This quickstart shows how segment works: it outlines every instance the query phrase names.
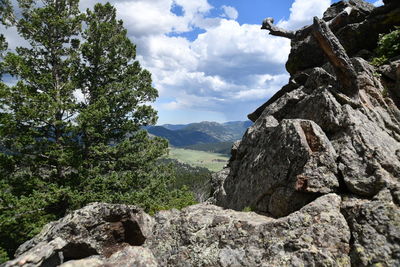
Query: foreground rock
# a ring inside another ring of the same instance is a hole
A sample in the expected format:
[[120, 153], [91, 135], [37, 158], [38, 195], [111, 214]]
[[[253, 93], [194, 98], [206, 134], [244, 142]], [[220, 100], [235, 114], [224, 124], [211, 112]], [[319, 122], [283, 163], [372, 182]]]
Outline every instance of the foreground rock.
[[354, 197], [346, 197], [342, 205], [342, 210], [347, 220], [351, 230], [354, 242], [352, 246], [350, 254], [353, 266], [400, 266], [400, 210], [398, 206], [399, 202], [399, 192], [395, 193], [398, 199], [393, 199], [391, 192], [384, 190], [377, 195], [371, 201]]
[[280, 219], [275, 219], [259, 215], [252, 212], [237, 212], [210, 205], [198, 205], [187, 208], [181, 212], [175, 211], [160, 212], [155, 218], [156, 222], [153, 237], [146, 241], [146, 245], [153, 251], [161, 266], [294, 266], [313, 266], [317, 265], [330, 266], [348, 266], [350, 259], [348, 255], [350, 234], [345, 220], [340, 211], [340, 197], [334, 194], [330, 194], [319, 198], [299, 211]]
[[[20, 246], [16, 253], [16, 259], [5, 264], [4, 266], [56, 266], [64, 262], [72, 260], [81, 259], [95, 255], [101, 255], [107, 257], [127, 246], [138, 246], [143, 245], [148, 236], [152, 234], [153, 220], [151, 217], [134, 206], [95, 203], [72, 213], [56, 222], [51, 223], [46, 225], [40, 234], [31, 240]], [[128, 252], [133, 253], [130, 249]]]
[[[307, 205], [300, 210], [284, 218], [275, 219], [250, 212], [239, 212], [223, 209], [214, 205], [202, 204], [189, 207], [181, 211], [173, 210], [160, 212], [153, 218], [131, 206], [95, 203], [75, 212], [68, 216], [47, 226], [40, 234], [20, 247], [17, 258], [3, 266], [55, 266], [60, 264], [64, 267], [89, 266], [259, 266], [349, 266], [350, 262], [349, 251], [350, 232], [344, 217], [340, 212], [341, 198], [334, 194], [328, 194]], [[118, 227], [125, 222], [136, 227]]]

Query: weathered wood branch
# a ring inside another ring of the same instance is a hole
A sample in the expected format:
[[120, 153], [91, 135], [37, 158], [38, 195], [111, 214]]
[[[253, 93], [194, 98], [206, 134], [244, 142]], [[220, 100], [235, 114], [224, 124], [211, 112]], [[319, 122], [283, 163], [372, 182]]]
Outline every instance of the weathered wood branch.
[[344, 26], [348, 23], [348, 17], [350, 14], [353, 8], [349, 7], [347, 8], [341, 12], [335, 17], [329, 21], [328, 20], [327, 24], [332, 31], [335, 31], [340, 28]]
[[270, 17], [265, 19], [264, 18], [261, 29], [269, 30], [271, 35], [283, 37], [287, 38], [292, 39], [295, 37], [295, 31], [286, 30], [273, 25], [274, 21], [274, 19]]
[[324, 21], [314, 17], [313, 29], [312, 33], [323, 52], [327, 56], [328, 60], [332, 65], [336, 74], [338, 81], [340, 85], [339, 91], [350, 97], [354, 98], [358, 98], [359, 86], [357, 80], [357, 74], [345, 50], [336, 36], [332, 32], [328, 25]]
[[[296, 31], [286, 30], [277, 26], [273, 25], [274, 21], [273, 17], [269, 17], [265, 19], [264, 18], [261, 29], [269, 30], [271, 35], [283, 37], [290, 39], [294, 39], [296, 37], [297, 33], [302, 32], [301, 35], [307, 34], [312, 30], [312, 26], [308, 26], [300, 30]], [[353, 8], [348, 7], [336, 16], [336, 17], [329, 21], [327, 23], [331, 30], [334, 31], [341, 27], [343, 27], [346, 23], [347, 25], [347, 18], [351, 12]]]

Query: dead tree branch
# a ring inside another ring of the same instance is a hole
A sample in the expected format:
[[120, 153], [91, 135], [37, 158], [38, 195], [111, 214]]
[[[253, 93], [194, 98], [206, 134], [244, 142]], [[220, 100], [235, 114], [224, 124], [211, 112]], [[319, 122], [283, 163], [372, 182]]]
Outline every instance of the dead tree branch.
[[358, 97], [359, 86], [357, 80], [357, 74], [345, 50], [336, 36], [332, 32], [328, 25], [323, 21], [314, 16], [313, 30], [312, 32], [320, 47], [333, 67], [340, 85], [339, 91], [350, 97], [354, 98]]

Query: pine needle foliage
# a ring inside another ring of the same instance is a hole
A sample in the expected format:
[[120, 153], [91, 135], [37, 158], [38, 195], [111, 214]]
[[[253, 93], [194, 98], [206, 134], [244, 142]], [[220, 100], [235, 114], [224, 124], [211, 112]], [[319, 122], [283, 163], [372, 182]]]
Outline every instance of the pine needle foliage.
[[[83, 13], [79, 9], [79, 0], [43, 0], [39, 3], [32, 0], [17, 0], [22, 16], [13, 22], [20, 35], [29, 43], [29, 47], [18, 47], [15, 52], [4, 53], [7, 47], [5, 37], [0, 37], [0, 47], [2, 51], [1, 71], [13, 76], [17, 81], [15, 85], [0, 83], [0, 258], [6, 260], [5, 250], [10, 257], [19, 245], [37, 233], [45, 223], [60, 218], [70, 211], [93, 201], [134, 204], [142, 207], [149, 212], [175, 207], [180, 208], [195, 202], [189, 190], [171, 188], [175, 175], [169, 166], [157, 164], [156, 160], [167, 152], [168, 143], [162, 138], [150, 138], [145, 131], [140, 130], [142, 126], [156, 123], [157, 113], [148, 103], [153, 102], [159, 94], [152, 86], [151, 74], [136, 61], [136, 47], [128, 37], [122, 21], [116, 20], [116, 9], [110, 4], [96, 4], [94, 8]], [[3, 17], [10, 17], [11, 6], [0, 9]]]

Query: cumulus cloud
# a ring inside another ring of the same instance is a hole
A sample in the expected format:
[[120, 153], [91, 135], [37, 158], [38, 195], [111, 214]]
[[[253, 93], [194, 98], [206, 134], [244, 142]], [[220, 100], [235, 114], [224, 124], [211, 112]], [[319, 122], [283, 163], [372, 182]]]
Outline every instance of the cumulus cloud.
[[[240, 119], [245, 119], [246, 108], [255, 108], [244, 104], [247, 101], [264, 101], [280, 88], [288, 79], [283, 66], [291, 46], [288, 40], [281, 38], [270, 36], [260, 30], [258, 25], [240, 25], [237, 21], [222, 19], [219, 26], [208, 30], [206, 33], [200, 34], [196, 40], [191, 42], [179, 37], [155, 37], [148, 42], [148, 53], [153, 56], [140, 58], [144, 65], [152, 71], [155, 85], [159, 89], [161, 97], [172, 99], [169, 103], [162, 104], [160, 109], [177, 110], [193, 109], [224, 112], [229, 114], [231, 108], [236, 108], [235, 103], [242, 103], [244, 108]], [[227, 115], [231, 119], [236, 119]]]
[[224, 5], [220, 8], [222, 8], [224, 12], [224, 16], [230, 19], [236, 20], [237, 19], [239, 14], [238, 15], [238, 11], [233, 7]]
[[[211, 20], [204, 17], [213, 7], [205, 0], [190, 1], [188, 0], [154, 0], [150, 1], [146, 0], [132, 0], [130, 1], [113, 1], [114, 6], [117, 7], [118, 15], [124, 22], [125, 26], [129, 29], [129, 33], [136, 38], [140, 38], [145, 36], [165, 34], [173, 32], [180, 33], [191, 31], [196, 27], [206, 27], [209, 25], [215, 25], [215, 23], [210, 23]], [[183, 13], [182, 15], [178, 15], [171, 11], [173, 7], [178, 7], [182, 9]]]
[[[128, 29], [137, 40], [139, 49], [139, 61], [153, 73], [154, 86], [160, 91], [160, 101], [155, 105], [160, 111], [160, 116], [170, 111], [190, 111], [219, 113], [228, 120], [244, 120], [246, 115], [269, 98], [288, 81], [288, 75], [284, 68], [290, 48], [290, 41], [286, 39], [268, 35], [266, 31], [261, 31], [259, 25], [239, 24], [235, 19], [239, 16], [235, 8], [227, 6], [218, 7], [224, 11], [223, 16], [211, 18], [207, 17], [212, 7], [203, 1], [177, 1], [169, 1], [170, 7], [163, 6], [166, 27], [158, 32], [154, 31], [149, 35], [145, 35], [133, 27], [140, 28], [140, 24], [130, 23]], [[330, 4], [330, 0], [296, 0], [290, 9], [291, 13], [288, 20], [279, 22], [280, 26], [291, 29], [298, 28], [311, 23], [311, 18], [316, 15], [320, 17]], [[189, 31], [196, 27], [206, 30], [193, 41], [177, 36], [167, 36], [171, 31]], [[184, 12], [180, 17], [172, 13], [166, 14], [164, 10], [170, 10], [175, 5], [179, 5]]]
[[324, 11], [330, 6], [331, 2], [330, 0], [295, 0], [290, 9], [290, 15], [288, 20], [283, 20], [278, 23], [279, 26], [286, 29], [295, 30], [300, 28], [306, 25], [312, 24], [312, 19], [315, 15], [321, 17]]
[[[162, 47], [168, 47], [162, 55], [156, 57], [165, 63], [156, 66], [157, 60], [149, 60], [143, 57], [144, 65], [149, 66], [154, 75], [155, 85], [161, 90], [161, 95], [171, 100], [158, 106], [162, 110], [187, 110], [192, 109], [200, 111], [210, 110], [223, 113], [226, 119], [245, 119], [245, 115], [270, 97], [288, 81], [288, 76], [283, 67], [291, 47], [289, 40], [268, 35], [266, 31], [260, 31], [260, 25], [240, 24], [231, 18], [236, 16], [233, 12], [230, 17], [225, 7], [224, 13], [226, 18], [222, 18], [217, 26], [208, 28], [205, 33], [200, 34], [194, 42], [181, 42], [170, 47], [166, 42], [177, 42], [169, 37], [162, 42], [158, 41], [155, 49], [148, 54], [156, 55], [155, 51], [160, 51]], [[316, 15], [320, 17], [330, 4], [330, 0], [296, 0], [292, 6], [289, 20], [279, 22], [282, 27], [293, 28], [298, 28], [311, 23], [310, 18]], [[162, 71], [157, 71], [162, 65]]]
[[[163, 117], [181, 114], [182, 118], [198, 120], [210, 120], [212, 116], [217, 120], [244, 120], [246, 115], [268, 99], [288, 81], [288, 75], [284, 68], [290, 48], [290, 40], [272, 36], [260, 30], [260, 25], [239, 24], [236, 20], [240, 14], [234, 7], [226, 5], [214, 7], [204, 0], [112, 0], [110, 1], [117, 9], [117, 17], [122, 19], [133, 42], [137, 44], [137, 58], [143, 66], [152, 72], [154, 85], [159, 91], [159, 99], [155, 106], [158, 110], [162, 122], [179, 122], [179, 120]], [[330, 4], [330, 0], [295, 0], [290, 10], [290, 15], [287, 20], [278, 22], [280, 26], [290, 29], [296, 29], [311, 23], [311, 18], [316, 15], [321, 16], [323, 12]], [[81, 0], [81, 9], [91, 8], [96, 2], [104, 3], [108, 0]], [[195, 30], [202, 33], [192, 39], [185, 38], [186, 34]]]
[[379, 6], [385, 5], [384, 4], [382, 0], [379, 0], [375, 2], [374, 1], [373, 5], [378, 7]]

